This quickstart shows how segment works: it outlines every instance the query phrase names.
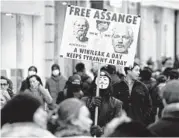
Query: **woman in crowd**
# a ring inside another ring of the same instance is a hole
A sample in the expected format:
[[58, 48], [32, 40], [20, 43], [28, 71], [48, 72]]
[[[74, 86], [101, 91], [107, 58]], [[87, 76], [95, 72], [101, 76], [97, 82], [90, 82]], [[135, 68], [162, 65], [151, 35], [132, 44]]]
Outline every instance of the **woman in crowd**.
[[30, 93], [34, 95], [36, 97], [43, 103], [51, 104], [52, 102], [52, 98], [49, 93], [47, 89], [46, 89], [42, 86], [42, 82], [39, 76], [35, 75], [33, 75], [29, 77], [27, 81], [28, 86], [27, 86], [28, 88], [23, 92], [28, 93]]
[[1, 128], [2, 126], [1, 132], [1, 136], [4, 137], [45, 137], [54, 138], [54, 137], [51, 133], [46, 130], [47, 122], [47, 114], [43, 109], [39, 100], [32, 95], [23, 93], [16, 96], [11, 100], [2, 108], [1, 113]]
[[[90, 129], [92, 122], [92, 121], [89, 116], [90, 116], [89, 110], [87, 108], [84, 104], [84, 103], [79, 100], [75, 98], [69, 98], [60, 103], [57, 108], [55, 112], [54, 110], [55, 115], [50, 118], [55, 118], [50, 121], [51, 123], [51, 127], [53, 127], [53, 130], [50, 128], [53, 133], [58, 137], [82, 137], [86, 136], [86, 137], [90, 136]], [[54, 117], [55, 116], [57, 117]]]
[[50, 93], [53, 99], [53, 103], [55, 103], [59, 92], [63, 90], [65, 86], [67, 80], [66, 79], [61, 73], [60, 70], [60, 66], [57, 64], [53, 64], [51, 68], [52, 73], [51, 77], [47, 79], [45, 87]]

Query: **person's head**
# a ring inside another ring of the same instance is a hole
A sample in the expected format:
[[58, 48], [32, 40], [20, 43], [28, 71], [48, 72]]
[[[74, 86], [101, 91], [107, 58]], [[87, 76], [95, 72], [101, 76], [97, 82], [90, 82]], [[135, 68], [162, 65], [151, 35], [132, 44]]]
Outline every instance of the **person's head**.
[[157, 83], [165, 83], [167, 81], [167, 77], [164, 75], [159, 75], [159, 77], [158, 75], [156, 79]]
[[173, 68], [173, 63], [174, 65], [172, 58], [170, 56], [169, 58], [165, 58], [162, 62], [163, 67], [167, 68], [170, 67], [168, 68]]
[[37, 87], [40, 83], [42, 86], [42, 83], [41, 78], [37, 75], [34, 75], [30, 76], [27, 80], [28, 88], [37, 88]]
[[148, 67], [144, 67], [144, 68], [140, 73], [141, 79], [144, 80], [150, 80], [152, 76], [152, 70]]
[[85, 131], [90, 132], [90, 128], [92, 124], [92, 120], [90, 118], [90, 113], [88, 109], [83, 102], [75, 98], [68, 98], [59, 104], [57, 108], [58, 108], [57, 114], [58, 118], [56, 120], [58, 126], [64, 128], [62, 127], [72, 126], [76, 127], [81, 130]]
[[1, 90], [6, 90], [7, 91], [9, 87], [9, 84], [7, 78], [6, 78], [3, 76], [1, 76], [0, 80]]
[[24, 93], [16, 96], [9, 101], [7, 103], [1, 110], [1, 127], [5, 124], [7, 123], [12, 124], [10, 123], [27, 122], [34, 122], [43, 127], [46, 125], [47, 121], [47, 114], [42, 108], [41, 103], [37, 98], [30, 94]]
[[[111, 83], [111, 78], [110, 74], [106, 71], [105, 70], [101, 70], [100, 72], [99, 81], [99, 92], [100, 96], [109, 96], [111, 95], [113, 91]], [[93, 96], [96, 91], [97, 85], [98, 83], [97, 76], [96, 76], [93, 81], [91, 85], [91, 87], [89, 91]], [[93, 91], [93, 93], [90, 92]]]
[[179, 103], [179, 80], [172, 80], [168, 82], [162, 89], [162, 94], [163, 92], [162, 96], [164, 105], [166, 105], [174, 103]]
[[67, 94], [68, 98], [74, 97], [77, 98], [81, 98], [83, 95], [83, 93], [81, 89], [81, 76], [77, 74], [73, 74], [75, 75], [69, 77], [68, 82], [67, 92], [69, 92]]
[[177, 79], [175, 80], [179, 79], [179, 71], [175, 70], [177, 69], [173, 69], [170, 71], [169, 78], [171, 80]]
[[76, 67], [75, 67], [77, 72], [85, 72], [85, 64], [80, 62], [80, 63], [77, 64]]
[[54, 76], [59, 76], [60, 74], [60, 66], [57, 64], [53, 64], [51, 68], [52, 74]]
[[138, 64], [134, 63], [133, 67], [125, 67], [124, 69], [127, 76], [133, 80], [137, 80], [139, 76], [140, 72], [140, 66]]
[[79, 19], [74, 22], [74, 26], [72, 27], [74, 27], [73, 32], [76, 37], [79, 41], [84, 41], [84, 37], [85, 38], [89, 28], [89, 24], [87, 20], [85, 18], [81, 18]]
[[132, 28], [131, 28], [128, 26], [124, 27], [116, 26], [117, 27], [113, 28], [112, 40], [112, 44], [114, 48], [114, 51], [118, 53], [124, 53], [128, 52], [128, 48], [130, 48], [131, 43], [132, 45], [133, 39], [133, 32]]
[[110, 74], [115, 74], [116, 72], [116, 66], [112, 65], [108, 65], [107, 68], [107, 72]]
[[108, 30], [110, 23], [110, 22], [98, 20], [96, 20], [96, 27], [100, 32], [104, 32]]
[[34, 66], [30, 66], [28, 69], [28, 76], [35, 75], [37, 74], [37, 68]]
[[171, 72], [171, 70], [174, 68], [169, 67], [165, 68], [165, 70], [161, 73], [166, 76], [166, 77], [168, 80]]

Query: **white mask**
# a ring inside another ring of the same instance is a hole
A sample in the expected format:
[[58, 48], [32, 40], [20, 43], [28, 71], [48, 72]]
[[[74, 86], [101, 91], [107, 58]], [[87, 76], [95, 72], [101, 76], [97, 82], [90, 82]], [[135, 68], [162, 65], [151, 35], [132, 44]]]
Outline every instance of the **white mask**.
[[54, 76], [58, 76], [60, 72], [59, 70], [53, 70], [52, 73]]
[[36, 75], [36, 72], [34, 71], [29, 71], [28, 74], [29, 76]]
[[[104, 89], [108, 88], [109, 84], [109, 78], [106, 76], [100, 76], [99, 81], [99, 87], [100, 89]], [[97, 78], [96, 80], [96, 86], [97, 84]]]

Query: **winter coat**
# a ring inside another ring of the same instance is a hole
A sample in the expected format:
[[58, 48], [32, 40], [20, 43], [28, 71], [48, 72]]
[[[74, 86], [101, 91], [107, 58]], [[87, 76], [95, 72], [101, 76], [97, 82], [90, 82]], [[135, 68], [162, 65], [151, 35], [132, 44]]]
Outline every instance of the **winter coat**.
[[110, 74], [111, 78], [112, 83], [111, 81], [112, 85], [118, 82], [120, 82], [120, 79], [117, 74]]
[[[103, 97], [102, 101], [101, 106], [99, 109], [98, 124], [101, 127], [103, 127], [108, 123], [115, 117], [121, 116], [120, 115], [122, 112], [122, 102], [119, 100], [113, 97], [109, 97], [108, 99], [104, 99]], [[91, 113], [91, 117], [94, 121], [95, 111], [95, 106], [92, 105], [92, 98], [94, 97], [83, 97], [81, 100], [84, 102], [90, 111]]]
[[46, 83], [45, 88], [48, 89], [53, 99], [53, 103], [56, 103], [56, 100], [59, 92], [62, 91], [63, 91], [64, 88], [67, 80], [64, 76], [60, 75], [56, 77], [54, 77], [53, 75], [48, 79], [47, 79]]
[[31, 137], [37, 137], [41, 138], [39, 137], [48, 138], [55, 138], [55, 136], [53, 135], [48, 131], [39, 127], [37, 124], [29, 122], [23, 122], [25, 123], [20, 123], [6, 124], [2, 127], [1, 132], [1, 136], [4, 137], [15, 138], [20, 137], [24, 138]]
[[131, 95], [129, 92], [129, 88], [127, 83], [126, 80], [122, 80], [121, 82], [115, 84], [115, 86], [113, 86], [113, 96], [118, 99], [122, 101], [123, 103], [123, 108], [126, 112], [129, 117], [136, 121], [141, 121], [139, 122], [146, 124], [147, 126], [150, 122], [150, 120], [149, 120], [152, 109], [152, 101], [147, 88], [142, 82], [135, 80], [131, 91]]
[[173, 103], [168, 105], [163, 109], [162, 113], [162, 117], [157, 122], [153, 124], [148, 127], [151, 131], [155, 132], [159, 137], [179, 137], [179, 103]]
[[38, 89], [32, 89], [30, 88], [25, 90], [24, 93], [29, 93], [33, 95], [41, 101], [41, 103], [47, 102], [45, 103], [50, 104], [52, 103], [52, 98], [49, 93], [47, 89], [46, 89], [41, 86], [40, 88], [40, 85]]
[[78, 137], [83, 138], [90, 138], [91, 137], [89, 133], [90, 132], [85, 132], [77, 127], [75, 126], [69, 125], [65, 125], [65, 127], [61, 128], [60, 127], [58, 128], [57, 129], [55, 133], [54, 133], [56, 137], [71, 137], [71, 138], [73, 137], [80, 138]]

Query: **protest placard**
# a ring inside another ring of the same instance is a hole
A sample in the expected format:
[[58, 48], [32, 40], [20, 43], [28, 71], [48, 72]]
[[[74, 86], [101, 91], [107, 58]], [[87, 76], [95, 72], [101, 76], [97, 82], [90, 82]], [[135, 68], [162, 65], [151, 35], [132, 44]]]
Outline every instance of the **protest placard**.
[[70, 5], [67, 8], [64, 28], [61, 46], [60, 49], [60, 55], [61, 57], [74, 59], [92, 61], [105, 64], [109, 64], [123, 66], [129, 66], [133, 65], [137, 44], [138, 35], [140, 23], [140, 17], [137, 15], [133, 15], [120, 13], [110, 12], [110, 11], [87, 8]]

